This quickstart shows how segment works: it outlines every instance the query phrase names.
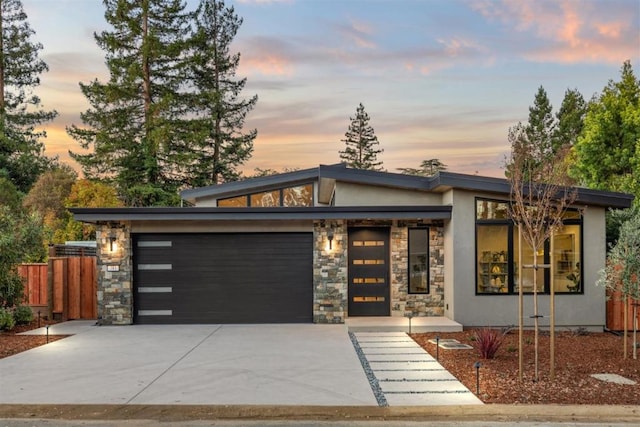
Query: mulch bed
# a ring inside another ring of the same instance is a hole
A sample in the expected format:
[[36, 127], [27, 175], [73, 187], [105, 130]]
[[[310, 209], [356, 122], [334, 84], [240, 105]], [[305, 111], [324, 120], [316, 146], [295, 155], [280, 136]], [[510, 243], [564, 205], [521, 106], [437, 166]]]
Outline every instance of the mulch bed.
[[[533, 331], [525, 331], [523, 382], [518, 380], [518, 333], [516, 329], [506, 334], [503, 342], [494, 359], [480, 359], [476, 350], [451, 350], [439, 348], [439, 362], [472, 391], [476, 394], [476, 370], [473, 363], [480, 361], [478, 397], [486, 403], [517, 404], [617, 404], [640, 405], [640, 348], [637, 361], [632, 358], [632, 338], [628, 342], [629, 358], [623, 359], [623, 337], [609, 333], [589, 333], [585, 335], [568, 332], [556, 333], [555, 380], [549, 379], [549, 336], [541, 335], [539, 339], [539, 371], [538, 381], [534, 381], [534, 346]], [[474, 331], [469, 330], [464, 332], [446, 333], [411, 334], [412, 338], [432, 355], [436, 356], [436, 346], [427, 341], [438, 335], [442, 339], [452, 338], [472, 346]], [[636, 385], [623, 385], [594, 379], [591, 374], [616, 374], [635, 381]]]
[[[0, 332], [0, 358], [4, 358], [48, 343], [46, 335], [17, 335], [20, 333], [35, 329], [40, 326], [51, 325], [58, 322], [44, 319], [41, 319], [39, 325], [37, 320], [25, 325], [18, 325], [10, 331], [4, 331]], [[49, 335], [48, 342], [53, 342], [67, 337], [69, 335]]]

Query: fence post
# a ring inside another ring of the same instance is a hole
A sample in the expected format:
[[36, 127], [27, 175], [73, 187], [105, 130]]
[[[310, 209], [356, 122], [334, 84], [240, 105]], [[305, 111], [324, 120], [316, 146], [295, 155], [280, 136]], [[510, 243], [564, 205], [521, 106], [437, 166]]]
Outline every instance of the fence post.
[[53, 284], [54, 280], [54, 271], [53, 273], [54, 264], [53, 259], [50, 255], [48, 259], [47, 278], [47, 317], [49, 320], [53, 319], [54, 291], [53, 293], [54, 288]]
[[63, 321], [67, 321], [69, 317], [69, 305], [68, 296], [69, 292], [68, 273], [68, 258], [64, 257], [66, 258], [62, 258], [62, 319]]

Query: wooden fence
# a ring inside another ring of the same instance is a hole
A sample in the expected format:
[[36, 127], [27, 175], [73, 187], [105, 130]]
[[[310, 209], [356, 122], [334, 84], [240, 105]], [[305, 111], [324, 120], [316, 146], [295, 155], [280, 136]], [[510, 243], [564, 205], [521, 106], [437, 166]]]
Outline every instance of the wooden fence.
[[59, 318], [63, 320], [80, 319], [95, 319], [97, 315], [97, 290], [96, 257], [50, 257], [48, 263], [42, 264], [23, 264], [18, 267], [19, 274], [25, 279], [25, 295], [27, 299], [27, 304], [31, 306], [35, 312], [39, 311], [50, 318]]
[[[624, 307], [625, 303], [621, 301], [619, 293], [608, 293], [609, 298], [607, 302], [606, 311], [606, 317], [607, 329], [615, 331], [624, 331]], [[633, 330], [634, 323], [633, 314], [633, 305], [634, 303], [631, 299], [626, 302], [628, 309], [628, 317], [627, 326], [629, 331]], [[637, 318], [638, 324], [640, 327], [640, 305], [637, 308]]]

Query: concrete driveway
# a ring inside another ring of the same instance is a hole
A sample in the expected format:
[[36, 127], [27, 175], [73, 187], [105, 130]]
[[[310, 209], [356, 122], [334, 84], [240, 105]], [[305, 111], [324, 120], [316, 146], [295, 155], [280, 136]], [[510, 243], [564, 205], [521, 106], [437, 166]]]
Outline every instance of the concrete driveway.
[[[0, 403], [148, 404], [321, 405], [378, 405], [344, 325], [228, 325], [90, 326], [78, 323], [76, 335], [17, 355], [0, 360]], [[65, 333], [62, 329], [51, 328], [50, 333]]]

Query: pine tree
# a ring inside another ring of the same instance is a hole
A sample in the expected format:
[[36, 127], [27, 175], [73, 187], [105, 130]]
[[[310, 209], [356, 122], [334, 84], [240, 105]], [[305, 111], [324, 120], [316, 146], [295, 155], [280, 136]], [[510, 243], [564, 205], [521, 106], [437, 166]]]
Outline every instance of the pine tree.
[[447, 169], [447, 165], [443, 163], [438, 159], [428, 159], [421, 162], [419, 169], [413, 168], [397, 168], [401, 173], [409, 175], [422, 176], [426, 176], [426, 177], [435, 175], [438, 171], [444, 171]]
[[85, 128], [71, 126], [67, 131], [85, 149], [93, 148], [93, 152], [88, 154], [71, 153], [72, 157], [79, 162], [86, 177], [114, 182], [127, 205], [134, 206], [165, 205], [178, 203], [177, 189], [181, 181], [182, 152], [186, 132], [184, 117], [186, 110], [181, 92], [185, 91], [187, 38], [190, 14], [185, 11], [185, 4], [180, 0], [105, 0], [105, 19], [113, 30], [94, 35], [99, 47], [106, 52], [106, 62], [111, 76], [106, 84], [96, 80], [80, 86], [92, 107], [80, 115]]
[[553, 146], [553, 137], [556, 127], [556, 122], [553, 113], [553, 109], [546, 92], [544, 88], [540, 86], [535, 96], [533, 106], [529, 107], [529, 114], [528, 123], [525, 128], [525, 132], [529, 145], [529, 149], [536, 153], [538, 159], [543, 159], [550, 156], [554, 153]]
[[577, 142], [577, 138], [581, 134], [584, 124], [584, 117], [586, 113], [586, 104], [582, 95], [575, 89], [568, 89], [565, 93], [560, 109], [556, 114], [557, 126], [554, 133], [553, 144], [553, 149], [556, 153], [562, 147], [571, 147]]
[[0, 0], [0, 167], [0, 173], [12, 181], [19, 191], [26, 193], [42, 172], [55, 163], [55, 159], [47, 158], [44, 154], [44, 145], [41, 140], [47, 135], [44, 131], [35, 129], [40, 125], [58, 116], [55, 111], [42, 110], [40, 98], [32, 92], [40, 83], [39, 75], [48, 70], [47, 64], [38, 57], [38, 53], [43, 47], [40, 43], [36, 43], [31, 40], [35, 33], [29, 25], [20, 0]]
[[239, 179], [239, 174], [236, 169], [250, 158], [257, 133], [255, 129], [243, 134], [242, 130], [246, 116], [255, 106], [257, 99], [255, 95], [247, 100], [238, 98], [246, 83], [246, 78], [236, 80], [235, 76], [240, 60], [240, 53], [230, 54], [230, 46], [243, 20], [236, 15], [233, 7], [226, 8], [222, 0], [202, 0], [196, 13], [195, 32], [192, 38], [193, 55], [190, 65], [196, 91], [192, 98], [191, 111], [195, 119], [191, 120], [191, 129], [195, 132], [193, 144], [188, 150], [193, 152], [189, 168], [188, 185], [193, 187], [210, 185]]
[[351, 122], [345, 135], [346, 139], [340, 140], [346, 144], [345, 150], [339, 152], [341, 160], [350, 167], [358, 169], [373, 170], [382, 170], [382, 161], [377, 161], [377, 155], [383, 153], [383, 149], [376, 148], [379, 144], [373, 129], [369, 124], [370, 117], [365, 111], [362, 103], [360, 103], [354, 118], [350, 117]]
[[[553, 159], [557, 153], [554, 149], [554, 137], [556, 130], [556, 123], [552, 107], [546, 92], [542, 86], [540, 86], [534, 98], [534, 105], [529, 107], [529, 112], [528, 121], [525, 125], [520, 122], [515, 126], [509, 129], [510, 141], [513, 137], [517, 142], [521, 151], [530, 153], [524, 159], [525, 173], [524, 180], [544, 181], [544, 176], [528, 176], [528, 172], [536, 172], [545, 169], [540, 165], [547, 160]], [[508, 178], [513, 175], [513, 163], [506, 164], [506, 174]], [[513, 147], [513, 141], [511, 143]]]

